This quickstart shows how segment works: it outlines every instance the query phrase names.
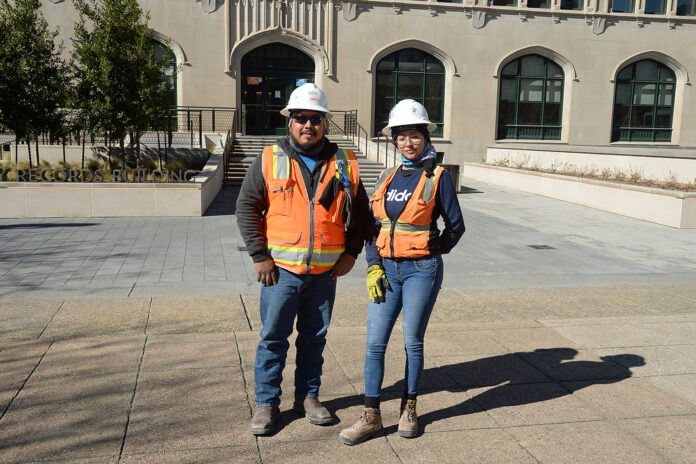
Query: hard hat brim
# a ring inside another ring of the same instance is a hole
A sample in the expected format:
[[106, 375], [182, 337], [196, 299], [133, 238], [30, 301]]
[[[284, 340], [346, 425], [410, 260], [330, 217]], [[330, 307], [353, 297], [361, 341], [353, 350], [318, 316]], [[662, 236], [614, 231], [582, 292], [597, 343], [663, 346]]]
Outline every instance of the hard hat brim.
[[308, 105], [306, 105], [300, 108], [288, 106], [280, 111], [280, 114], [286, 117], [290, 116], [291, 111], [302, 111], [300, 110], [316, 111], [323, 114], [326, 118], [331, 119], [332, 117], [332, 112], [326, 111], [323, 107]]
[[[438, 126], [434, 123], [430, 122], [431, 123], [410, 123], [413, 124], [423, 124], [427, 125], [427, 128], [430, 133], [434, 132]], [[392, 133], [392, 128], [393, 126], [388, 125], [382, 129], [382, 133], [383, 133], [388, 136], [391, 137]], [[395, 125], [394, 127], [395, 127], [399, 125]]]

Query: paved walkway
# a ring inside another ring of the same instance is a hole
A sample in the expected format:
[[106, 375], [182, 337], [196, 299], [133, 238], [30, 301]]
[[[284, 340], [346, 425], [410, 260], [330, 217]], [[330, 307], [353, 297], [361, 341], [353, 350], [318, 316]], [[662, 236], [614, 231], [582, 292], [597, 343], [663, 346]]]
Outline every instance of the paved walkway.
[[468, 228], [461, 245], [445, 259], [447, 276], [426, 336], [426, 370], [419, 402], [422, 435], [412, 440], [397, 438], [396, 426], [404, 363], [401, 332], [397, 326], [388, 350], [383, 409], [386, 435], [352, 448], [338, 442], [337, 433], [360, 414], [365, 329], [364, 264], [360, 261], [353, 272], [341, 280], [325, 358], [322, 397], [336, 416], [335, 426], [314, 427], [291, 410], [292, 362], [286, 367], [280, 428], [274, 436], [255, 438], [248, 431], [253, 402], [253, 358], [259, 330], [257, 285], [239, 239], [228, 190], [206, 218], [38, 220], [1, 220], [0, 233], [0, 377], [0, 462], [158, 463], [184, 462], [301, 463], [316, 461], [398, 463], [464, 462], [557, 463], [692, 463], [696, 454], [696, 267], [696, 231], [672, 229], [490, 185], [468, 182], [469, 189], [460, 198]]

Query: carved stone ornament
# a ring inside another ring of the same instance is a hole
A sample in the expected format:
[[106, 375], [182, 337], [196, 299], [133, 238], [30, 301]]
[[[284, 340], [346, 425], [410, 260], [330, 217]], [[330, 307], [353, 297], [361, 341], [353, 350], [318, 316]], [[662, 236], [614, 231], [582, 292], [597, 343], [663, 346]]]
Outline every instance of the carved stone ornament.
[[218, 0], [200, 0], [203, 10], [207, 13], [211, 13], [217, 10], [218, 6]]
[[474, 28], [479, 29], [484, 27], [486, 23], [486, 11], [477, 10], [475, 11], [474, 11], [472, 16], [473, 20], [473, 24], [472, 22]]
[[356, 19], [358, 15], [358, 7], [357, 3], [353, 2], [345, 2], [342, 7], [343, 11], [343, 18], [348, 22], [352, 21]]
[[603, 33], [605, 31], [606, 27], [606, 18], [600, 17], [595, 17], [593, 23], [593, 32], [595, 35], [599, 35]]

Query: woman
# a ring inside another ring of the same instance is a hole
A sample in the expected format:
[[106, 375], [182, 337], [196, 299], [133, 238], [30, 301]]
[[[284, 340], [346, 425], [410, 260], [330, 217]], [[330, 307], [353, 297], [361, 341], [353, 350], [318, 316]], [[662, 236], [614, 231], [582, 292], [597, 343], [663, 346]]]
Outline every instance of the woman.
[[[405, 373], [405, 389], [401, 403], [401, 415], [398, 428], [399, 436], [410, 438], [418, 435], [416, 404], [419, 384], [423, 370], [423, 341], [428, 321], [443, 279], [443, 266], [441, 254], [450, 252], [464, 232], [464, 224], [452, 179], [446, 171], [437, 165], [435, 150], [430, 142], [430, 132], [437, 127], [430, 121], [423, 105], [408, 98], [396, 104], [389, 114], [389, 123], [382, 131], [391, 137], [401, 155], [402, 165], [383, 171], [371, 199], [372, 214], [375, 221], [370, 222], [366, 247], [368, 266], [367, 284], [370, 297], [367, 320], [367, 341], [364, 373], [365, 377], [365, 402], [361, 417], [354, 425], [340, 432], [339, 439], [345, 444], [354, 445], [381, 434], [383, 429], [380, 410], [380, 395], [384, 374], [384, 357], [389, 338], [396, 319], [403, 308], [403, 330], [407, 359]], [[436, 222], [441, 216], [445, 228], [440, 234]]]

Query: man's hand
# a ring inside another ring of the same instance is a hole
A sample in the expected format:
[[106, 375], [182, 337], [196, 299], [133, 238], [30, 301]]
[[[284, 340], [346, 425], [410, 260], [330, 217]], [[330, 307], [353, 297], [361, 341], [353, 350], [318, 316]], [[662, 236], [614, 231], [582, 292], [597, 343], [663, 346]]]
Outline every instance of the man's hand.
[[353, 267], [355, 263], [356, 258], [349, 254], [343, 253], [338, 260], [332, 269], [330, 274], [331, 278], [335, 280], [336, 278], [347, 274]]
[[258, 262], [254, 263], [254, 267], [256, 274], [257, 278], [257, 282], [261, 282], [265, 286], [273, 286], [277, 284], [278, 276], [277, 278], [276, 268], [274, 260], [269, 258], [263, 261]]

